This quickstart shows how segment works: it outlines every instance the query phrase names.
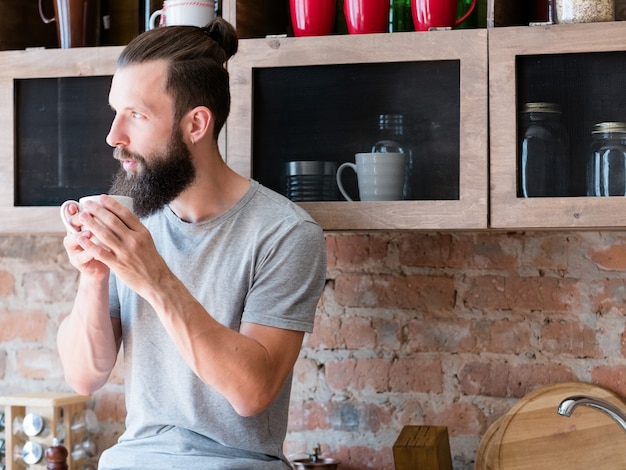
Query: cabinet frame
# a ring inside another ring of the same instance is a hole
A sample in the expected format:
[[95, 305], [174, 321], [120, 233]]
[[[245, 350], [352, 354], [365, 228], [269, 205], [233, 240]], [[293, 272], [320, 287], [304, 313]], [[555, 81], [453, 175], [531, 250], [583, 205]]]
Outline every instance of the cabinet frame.
[[326, 230], [487, 229], [487, 182], [488, 178], [487, 95], [487, 29], [470, 30], [289, 38], [274, 37], [241, 41], [239, 51], [229, 63], [232, 103], [231, 113], [227, 123], [226, 158], [229, 165], [243, 176], [250, 177], [252, 169], [252, 75], [255, 68], [343, 64], [456, 60], [460, 61], [460, 113], [459, 200], [360, 202], [306, 202], [298, 203]]
[[3, 111], [0, 115], [0, 176], [0, 233], [52, 233], [65, 231], [60, 218], [59, 207], [15, 206], [15, 137], [14, 133], [15, 117], [15, 79], [46, 78], [112, 75], [115, 70], [116, 61], [123, 47], [109, 47], [58, 49], [39, 49], [20, 51], [6, 51], [0, 53], [0, 107]]
[[599, 228], [624, 227], [626, 219], [626, 200], [622, 197], [581, 197], [517, 198], [517, 128], [516, 57], [528, 55], [626, 51], [626, 22], [608, 22], [599, 24], [569, 24], [546, 26], [495, 28], [489, 31], [489, 81], [490, 153], [490, 227], [501, 229], [554, 228]]

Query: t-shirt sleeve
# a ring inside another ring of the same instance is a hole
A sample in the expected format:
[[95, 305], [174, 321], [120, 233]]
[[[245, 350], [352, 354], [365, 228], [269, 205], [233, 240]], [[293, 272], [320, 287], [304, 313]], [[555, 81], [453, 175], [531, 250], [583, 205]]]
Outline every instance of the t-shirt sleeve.
[[316, 308], [325, 284], [326, 264], [326, 251], [324, 237], [321, 227], [312, 221], [304, 219], [285, 229], [264, 252], [263, 258], [257, 265], [252, 286], [246, 297], [242, 321], [287, 329], [312, 333]]

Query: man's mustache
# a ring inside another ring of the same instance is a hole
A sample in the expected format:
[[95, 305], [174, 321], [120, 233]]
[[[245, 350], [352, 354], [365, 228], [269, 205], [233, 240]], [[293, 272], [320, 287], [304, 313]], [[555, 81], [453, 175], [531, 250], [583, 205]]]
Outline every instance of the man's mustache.
[[116, 147], [113, 152], [113, 157], [117, 160], [122, 161], [127, 160], [132, 161], [143, 162], [144, 158], [140, 155], [130, 152], [120, 147]]

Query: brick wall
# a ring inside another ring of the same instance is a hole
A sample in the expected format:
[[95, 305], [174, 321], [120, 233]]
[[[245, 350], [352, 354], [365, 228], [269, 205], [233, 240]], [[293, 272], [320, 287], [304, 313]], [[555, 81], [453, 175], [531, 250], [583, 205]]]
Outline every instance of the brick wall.
[[[448, 427], [455, 470], [472, 470], [475, 453], [485, 429], [525, 394], [540, 385], [576, 379], [603, 385], [626, 397], [626, 337], [622, 309], [626, 286], [626, 232], [450, 233], [377, 233], [365, 234], [328, 234], [328, 282], [319, 306], [315, 332], [307, 338], [296, 368], [286, 453], [296, 457], [319, 443], [325, 453], [342, 460], [341, 470], [393, 470], [392, 446], [404, 424], [444, 425]], [[60, 236], [0, 236], [0, 395], [39, 390], [70, 390], [64, 384], [53, 337], [60, 320], [71, 308], [77, 276], [66, 259]], [[102, 423], [101, 448], [111, 445], [123, 429], [124, 404], [121, 371], [117, 370], [110, 384], [95, 395], [92, 404]]]

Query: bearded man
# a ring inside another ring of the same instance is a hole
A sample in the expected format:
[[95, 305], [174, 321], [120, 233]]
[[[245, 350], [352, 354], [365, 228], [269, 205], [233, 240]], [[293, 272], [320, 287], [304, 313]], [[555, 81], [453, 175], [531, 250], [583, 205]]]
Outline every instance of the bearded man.
[[84, 210], [70, 209], [71, 223], [82, 230], [67, 233], [63, 243], [73, 266], [81, 272], [75, 304], [58, 329], [58, 347], [67, 382], [80, 394], [92, 394], [106, 384], [122, 346], [125, 368], [126, 429], [116, 445], [102, 453], [99, 469], [175, 469], [275, 470], [292, 468], [283, 453], [293, 366], [299, 354], [305, 332], [312, 332], [315, 310], [325, 282], [325, 248], [322, 230], [298, 205], [229, 169], [220, 154], [217, 139], [230, 110], [230, 91], [225, 63], [237, 50], [238, 39], [232, 26], [219, 17], [205, 27], [173, 26], [158, 28], [139, 35], [121, 52], [108, 99], [115, 114], [107, 139], [121, 165], [110, 192], [133, 197], [135, 214], [105, 194], [98, 203], [85, 203]]

